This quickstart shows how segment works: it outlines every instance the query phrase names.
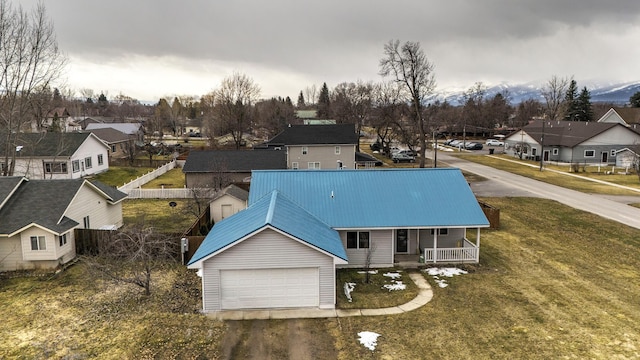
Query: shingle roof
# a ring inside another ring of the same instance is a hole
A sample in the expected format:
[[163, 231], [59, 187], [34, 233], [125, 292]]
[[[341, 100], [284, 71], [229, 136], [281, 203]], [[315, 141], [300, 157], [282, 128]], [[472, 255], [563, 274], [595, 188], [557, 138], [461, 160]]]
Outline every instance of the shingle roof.
[[102, 128], [98, 129], [93, 129], [89, 131], [103, 141], [109, 144], [124, 142], [132, 139], [132, 136], [124, 133], [120, 131], [113, 128]]
[[359, 137], [355, 130], [355, 124], [339, 124], [337, 125], [292, 125], [288, 127], [282, 132], [271, 139], [268, 143], [274, 144], [295, 145], [311, 145], [334, 144], [358, 144]]
[[[82, 179], [63, 179], [61, 180], [32, 180], [26, 181], [17, 189], [0, 210], [0, 234], [11, 234], [28, 225], [34, 223], [59, 233], [66, 231], [76, 226], [77, 222], [64, 216], [65, 211], [86, 180]], [[91, 183], [107, 195], [107, 200], [113, 203], [121, 200], [127, 195], [115, 189], [111, 189], [105, 184], [96, 181]]]
[[247, 190], [243, 189], [236, 185], [232, 184], [219, 191], [212, 199], [212, 201], [226, 195], [229, 195], [235, 198], [246, 202], [248, 199], [249, 193]]
[[[52, 132], [48, 133], [20, 133], [15, 145], [22, 146], [18, 156], [34, 156], [38, 157], [53, 156], [61, 156], [68, 157], [74, 154], [89, 136], [93, 136], [89, 133], [59, 133]], [[4, 143], [5, 137], [0, 137], [0, 148], [4, 148]]]
[[630, 107], [613, 107], [614, 111], [628, 124], [640, 124], [640, 108]]
[[249, 172], [253, 170], [286, 169], [286, 152], [273, 150], [210, 150], [206, 151], [194, 151], [190, 152], [183, 168], [183, 173], [198, 172], [211, 172], [215, 171], [234, 172]]
[[141, 123], [90, 123], [86, 125], [86, 130], [90, 130], [106, 128], [112, 128], [122, 132], [126, 134], [133, 135], [137, 134], [141, 127]]
[[11, 194], [11, 193], [15, 191], [17, 187], [22, 181], [27, 181], [24, 177], [17, 176], [5, 177], [0, 176], [0, 207], [1, 209], [3, 204]]
[[489, 224], [475, 197], [459, 169], [452, 168], [432, 169], [349, 170], [311, 170], [253, 171], [249, 202], [249, 207], [263, 197], [275, 190], [284, 194], [287, 198], [335, 229], [362, 228], [394, 228], [483, 227]]
[[288, 199], [276, 190], [255, 201], [252, 206], [240, 212], [217, 223], [209, 233], [189, 262], [190, 265], [202, 260], [230, 246], [255, 232], [268, 226], [275, 228], [300, 240], [319, 250], [321, 250], [346, 261], [347, 256], [338, 233], [327, 225]]
[[120, 191], [116, 188], [112, 186], [108, 185], [96, 180], [91, 180], [90, 183], [101, 191], [106, 195], [106, 199], [111, 203], [116, 203], [120, 201], [125, 199], [128, 195], [125, 193]]
[[[572, 148], [585, 141], [614, 127], [623, 125], [616, 123], [592, 122], [553, 121], [547, 121], [545, 125], [544, 134], [544, 142], [545, 146], [559, 146]], [[534, 121], [523, 128], [524, 131], [538, 141], [542, 134], [542, 121]]]

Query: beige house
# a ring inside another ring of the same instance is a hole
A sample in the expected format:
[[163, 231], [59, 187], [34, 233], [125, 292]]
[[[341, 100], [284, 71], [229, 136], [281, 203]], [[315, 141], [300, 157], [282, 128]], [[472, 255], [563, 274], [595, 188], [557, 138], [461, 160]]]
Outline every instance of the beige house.
[[122, 226], [122, 201], [127, 195], [100, 182], [92, 182], [83, 179], [63, 180], [29, 180], [23, 177], [0, 177], [0, 271], [10, 271], [26, 269], [50, 269], [71, 261], [76, 255], [74, 228], [99, 229], [116, 229]]
[[264, 144], [269, 148], [280, 148], [287, 150], [287, 169], [356, 169], [356, 151], [359, 137], [355, 130], [355, 124], [340, 124], [338, 125], [291, 125], [282, 132]]

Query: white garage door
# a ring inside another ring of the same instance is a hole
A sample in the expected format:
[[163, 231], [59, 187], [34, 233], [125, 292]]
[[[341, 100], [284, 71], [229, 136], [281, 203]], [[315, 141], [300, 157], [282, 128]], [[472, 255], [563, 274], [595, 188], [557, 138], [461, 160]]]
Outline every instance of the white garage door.
[[292, 268], [290, 269], [264, 269], [242, 270], [222, 270], [220, 274], [221, 290], [221, 309], [262, 308], [314, 307], [319, 305], [319, 279], [318, 268]]

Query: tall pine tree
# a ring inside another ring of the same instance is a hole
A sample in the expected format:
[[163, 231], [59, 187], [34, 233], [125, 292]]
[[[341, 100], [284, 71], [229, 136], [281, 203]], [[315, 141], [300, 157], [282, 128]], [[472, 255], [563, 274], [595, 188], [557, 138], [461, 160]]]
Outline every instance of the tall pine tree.
[[304, 96], [302, 91], [300, 91], [297, 102], [297, 106], [300, 110], [301, 109], [305, 107], [305, 101]]
[[593, 111], [591, 101], [590, 102], [591, 97], [590, 93], [585, 86], [581, 91], [576, 101], [576, 107], [577, 111], [575, 121], [593, 121]]
[[318, 118], [322, 119], [326, 119], [330, 118], [330, 100], [329, 91], [325, 81], [320, 91], [317, 108], [318, 106], [317, 114]]
[[566, 92], [564, 100], [565, 107], [565, 111], [564, 120], [571, 121], [578, 121], [577, 117], [579, 112], [578, 105], [578, 95], [577, 82], [572, 79]]

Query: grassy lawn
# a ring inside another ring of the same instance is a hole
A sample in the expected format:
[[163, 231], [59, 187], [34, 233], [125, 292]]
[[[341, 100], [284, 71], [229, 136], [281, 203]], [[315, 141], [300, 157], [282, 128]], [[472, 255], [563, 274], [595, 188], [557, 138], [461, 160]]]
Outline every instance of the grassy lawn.
[[[587, 193], [617, 195], [633, 195], [638, 196], [640, 193], [590, 181], [549, 171], [540, 172], [539, 168], [535, 168], [510, 161], [502, 160], [486, 156], [470, 155], [456, 155], [466, 160], [475, 162], [509, 172], [552, 184]], [[591, 171], [575, 173], [577, 175], [593, 178], [613, 183], [640, 189], [640, 182], [636, 175], [605, 175], [603, 172], [599, 173]], [[567, 168], [550, 165], [547, 169], [554, 169], [569, 173]], [[521, 161], [525, 164], [536, 164], [530, 161]], [[514, 157], [504, 156], [508, 160], [514, 160]]]
[[102, 173], [95, 176], [94, 179], [115, 187], [121, 186], [133, 180], [142, 175], [143, 175], [155, 169], [148, 167], [125, 167], [111, 166], [108, 171]]
[[[143, 223], [153, 225], [158, 232], [167, 233], [183, 233], [196, 219], [195, 215], [190, 211], [191, 203], [189, 199], [128, 199], [123, 202], [123, 221], [125, 225], [132, 224]], [[168, 206], [171, 201], [176, 202], [176, 207]]]
[[[414, 311], [392, 316], [230, 322], [222, 323], [195, 313], [199, 306], [199, 279], [177, 268], [169, 268], [154, 280], [152, 297], [144, 298], [138, 290], [104, 281], [89, 281], [81, 263], [53, 278], [37, 277], [0, 278], [0, 318], [4, 319], [0, 332], [0, 358], [38, 359], [43, 358], [151, 358], [162, 359], [185, 358], [220, 358], [228, 329], [246, 330], [239, 341], [250, 349], [255, 338], [262, 337], [264, 354], [273, 354], [277, 349], [285, 359], [288, 339], [300, 331], [311, 334], [309, 346], [332, 347], [333, 358], [344, 359], [630, 359], [640, 357], [640, 231], [548, 200], [531, 198], [487, 198], [482, 200], [501, 209], [501, 229], [482, 231], [480, 265], [465, 267], [470, 273], [448, 279], [449, 287], [439, 288], [427, 274], [435, 295], [430, 303]], [[382, 307], [405, 301], [395, 296], [413, 297], [415, 289], [409, 287], [404, 294], [381, 289], [383, 278], [375, 276], [377, 283], [368, 287], [363, 284], [361, 274], [350, 270], [339, 272], [338, 283], [348, 279], [357, 283], [353, 293], [354, 305], [375, 304]], [[359, 344], [357, 332], [372, 331], [380, 334], [375, 352]], [[338, 306], [347, 307], [341, 288], [337, 290]], [[408, 285], [412, 283], [403, 272], [402, 280]]]
[[[363, 308], [382, 308], [400, 305], [406, 303], [414, 298], [418, 293], [418, 288], [405, 271], [393, 269], [376, 269], [376, 274], [370, 274], [369, 283], [366, 283], [365, 275], [361, 270], [351, 269], [338, 270], [337, 277], [337, 307], [342, 309]], [[383, 286], [392, 284], [390, 277], [385, 277], [383, 274], [391, 272], [398, 272], [401, 276], [398, 280], [406, 285], [406, 289], [401, 291], [397, 290], [391, 291], [384, 289]], [[351, 293], [352, 301], [348, 301], [343, 287], [345, 283], [354, 283], [355, 287]]]
[[157, 189], [162, 187], [167, 188], [183, 188], [185, 185], [185, 176], [181, 168], [175, 168], [170, 170], [164, 174], [157, 178], [147, 183], [142, 186], [143, 189], [155, 188]]

